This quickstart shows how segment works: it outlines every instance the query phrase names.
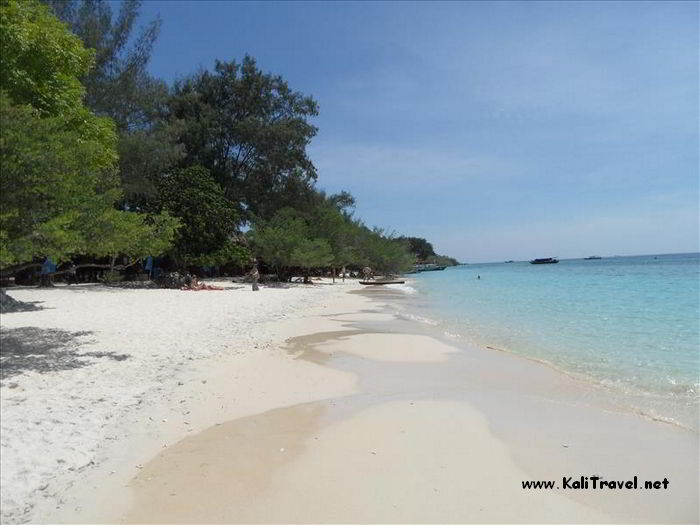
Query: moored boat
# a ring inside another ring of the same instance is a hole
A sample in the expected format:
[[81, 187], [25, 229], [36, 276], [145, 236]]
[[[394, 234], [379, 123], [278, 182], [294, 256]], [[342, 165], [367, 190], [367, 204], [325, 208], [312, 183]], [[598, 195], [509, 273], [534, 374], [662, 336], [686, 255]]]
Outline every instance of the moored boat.
[[376, 281], [359, 281], [360, 284], [365, 285], [378, 285], [399, 284], [403, 284], [406, 282], [403, 280], [378, 280]]

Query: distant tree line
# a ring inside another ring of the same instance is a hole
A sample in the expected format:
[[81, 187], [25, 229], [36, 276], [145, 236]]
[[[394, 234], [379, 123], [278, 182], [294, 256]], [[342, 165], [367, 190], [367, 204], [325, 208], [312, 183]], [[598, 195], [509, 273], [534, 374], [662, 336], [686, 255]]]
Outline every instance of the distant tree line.
[[454, 258], [448, 256], [436, 254], [432, 245], [432, 244], [423, 238], [402, 236], [397, 238], [400, 241], [406, 242], [410, 252], [415, 255], [417, 263], [429, 263], [447, 266], [454, 266], [460, 263]]
[[308, 277], [314, 270], [369, 267], [381, 272], [401, 272], [415, 263], [443, 260], [424, 239], [397, 236], [365, 225], [354, 214], [354, 198], [346, 192], [328, 195], [316, 188], [317, 172], [306, 150], [318, 129], [309, 121], [318, 114], [318, 105], [312, 97], [290, 89], [283, 77], [261, 72], [252, 56], [240, 61], [217, 61], [213, 69], [198, 72], [170, 85], [148, 74], [147, 65], [161, 25], [155, 19], [136, 32], [140, 1], [125, 0], [116, 15], [107, 0], [0, 0], [0, 267], [4, 276], [49, 258], [58, 263], [78, 258], [114, 268], [124, 259], [129, 265], [154, 255], [172, 270], [214, 265], [248, 269], [254, 256], [285, 281], [295, 274]]

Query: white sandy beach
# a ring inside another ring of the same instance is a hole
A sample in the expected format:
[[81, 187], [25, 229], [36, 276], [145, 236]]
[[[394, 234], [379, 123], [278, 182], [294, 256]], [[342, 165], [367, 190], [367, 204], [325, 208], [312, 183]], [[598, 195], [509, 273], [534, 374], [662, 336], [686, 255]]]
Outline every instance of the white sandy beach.
[[[89, 332], [68, 345], [78, 354], [113, 352], [113, 357], [88, 357], [82, 366], [42, 373], [32, 371], [4, 379], [2, 389], [2, 489], [3, 522], [347, 522], [499, 522], [694, 523], [698, 520], [697, 433], [618, 410], [595, 390], [539, 364], [496, 351], [455, 347], [412, 320], [398, 319], [386, 305], [387, 293], [357, 295], [355, 282], [250, 291], [248, 287], [216, 292], [190, 292], [159, 290], [113, 290], [96, 287], [12, 290], [15, 299], [43, 302], [44, 310], [3, 315], [3, 331], [31, 327]], [[520, 482], [584, 475], [615, 479], [670, 479], [669, 490], [605, 491], [523, 490]]]
[[[286, 289], [264, 288], [255, 294], [248, 287], [219, 282], [228, 291], [126, 290], [89, 286], [10, 290], [10, 295], [19, 300], [39, 301], [44, 310], [2, 315], [2, 331], [30, 328], [90, 333], [73, 338], [65, 347], [74, 358], [52, 357], [36, 360], [58, 369], [50, 373], [30, 371], [3, 380], [1, 394], [2, 471], [2, 522], [44, 521], [48, 513], [59, 510], [72, 514], [62, 503], [68, 488], [93, 471], [126, 480], [137, 472], [136, 465], [145, 461], [163, 446], [221, 421], [269, 409], [346, 393], [353, 390], [354, 379], [348, 374], [323, 370], [309, 364], [294, 363], [284, 355], [272, 334], [263, 325], [272, 321], [300, 317], [342, 290], [341, 286], [290, 287]], [[124, 355], [128, 358], [79, 357], [85, 353]], [[40, 346], [54, 347], [45, 336]], [[83, 363], [75, 368], [69, 368], [79, 358]]]

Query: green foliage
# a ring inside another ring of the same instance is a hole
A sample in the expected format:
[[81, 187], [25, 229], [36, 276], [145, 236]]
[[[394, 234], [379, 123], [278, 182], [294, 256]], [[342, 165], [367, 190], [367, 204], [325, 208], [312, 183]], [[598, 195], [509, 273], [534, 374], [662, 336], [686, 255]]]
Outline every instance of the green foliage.
[[276, 213], [269, 221], [259, 221], [249, 235], [257, 255], [262, 258], [265, 263], [275, 268], [281, 280], [286, 280], [291, 268], [299, 268], [306, 277], [311, 269], [328, 267], [333, 261], [334, 257], [330, 244], [326, 239], [314, 237], [314, 232], [305, 218], [296, 210], [289, 208], [284, 208]]
[[433, 248], [432, 244], [423, 238], [411, 237], [400, 237], [400, 239], [405, 241], [408, 243], [409, 249], [415, 255], [419, 261], [426, 261], [430, 257], [436, 255]]
[[311, 211], [309, 221], [312, 226], [314, 236], [325, 240], [331, 254], [331, 258], [328, 263], [337, 266], [341, 266], [350, 262], [346, 260], [350, 254], [347, 248], [351, 232], [351, 224], [346, 216], [345, 216], [336, 208], [327, 201], [323, 200], [318, 203]]
[[409, 250], [408, 242], [384, 234], [383, 230], [376, 228], [371, 230], [363, 226], [360, 235], [360, 250], [364, 257], [364, 264], [368, 265], [380, 273], [400, 273], [409, 270], [415, 262], [415, 257]]
[[225, 197], [221, 188], [205, 168], [193, 166], [175, 172], [162, 178], [159, 184], [160, 201], [164, 209], [181, 220], [182, 226], [176, 236], [172, 254], [179, 263], [185, 265], [219, 265], [231, 262], [240, 263], [248, 258], [247, 250], [235, 240], [234, 235], [238, 217], [234, 209]]
[[65, 125], [79, 132], [78, 139], [104, 144], [113, 152], [109, 164], [114, 163], [114, 125], [108, 119], [98, 118], [85, 108], [82, 101], [85, 91], [78, 78], [87, 72], [93, 63], [93, 53], [83, 47], [81, 41], [50, 13], [49, 9], [35, 0], [0, 0], [0, 87], [15, 105], [30, 105], [43, 117], [60, 117]]
[[276, 269], [281, 279], [285, 279], [285, 270], [295, 264], [294, 251], [302, 245], [308, 239], [309, 231], [306, 221], [294, 210], [290, 208], [284, 208], [276, 213], [269, 221], [258, 221], [249, 233], [249, 237], [254, 248], [256, 255], [262, 258], [265, 263]]
[[[29, 260], [36, 255], [50, 255], [59, 259], [71, 253], [86, 249], [80, 224], [84, 210], [90, 209], [119, 194], [111, 169], [115, 159], [111, 144], [103, 144], [93, 140], [81, 140], [80, 133], [66, 126], [62, 118], [56, 117], [40, 118], [39, 112], [28, 106], [13, 106], [4, 92], [0, 96], [0, 158], [3, 164], [0, 179], [0, 200], [1, 204], [0, 225], [4, 235], [0, 265], [4, 266]], [[99, 187], [102, 195], [96, 195]]]
[[144, 122], [150, 120], [149, 112], [155, 101], [162, 100], [163, 92], [167, 93], [167, 89], [162, 82], [151, 79], [146, 69], [154, 45], [159, 33], [161, 23], [159, 19], [151, 21], [137, 35], [133, 34], [141, 3], [137, 0], [123, 0], [116, 18], [108, 0], [44, 0], [51, 8], [56, 16], [62, 21], [82, 40], [83, 44], [95, 57], [93, 68], [78, 75], [86, 88], [86, 105], [97, 114], [112, 117], [120, 132], [141, 128]]
[[[293, 268], [308, 274], [315, 268], [368, 265], [380, 272], [398, 272], [409, 268], [416, 258], [428, 261], [454, 260], [437, 255], [427, 240], [413, 237], [396, 239], [353, 218], [354, 198], [345, 192], [329, 196], [313, 187], [318, 174], [305, 149], [318, 130], [308, 121], [319, 113], [314, 98], [291, 90], [282, 77], [262, 72], [248, 55], [240, 62], [217, 61], [213, 71], [203, 71], [175, 84], [173, 89], [148, 74], [146, 67], [161, 25], [157, 18], [135, 34], [141, 1], [123, 0], [115, 16], [107, 0], [0, 0], [0, 162], [0, 267], [49, 256], [59, 261], [77, 254], [141, 257], [168, 252], [180, 266], [242, 264], [250, 258], [248, 248], [239, 240], [237, 227], [252, 222], [249, 237], [256, 253], [285, 279]], [[65, 24], [51, 15], [51, 9]]]
[[204, 71], [175, 84], [173, 97], [170, 103], [171, 119], [183, 121], [184, 125], [180, 138], [186, 149], [185, 165], [200, 165], [210, 170], [215, 180], [221, 184], [228, 198], [241, 204], [242, 219], [269, 219], [282, 207], [293, 204], [289, 196], [300, 197], [309, 190], [316, 177], [316, 171], [306, 152], [306, 147], [318, 129], [306, 121], [318, 113], [317, 104], [311, 97], [292, 91], [281, 77], [263, 73], [258, 69], [254, 59], [246, 55], [242, 63], [217, 61], [213, 72]]
[[159, 180], [179, 161], [183, 154], [183, 147], [174, 143], [176, 139], [173, 127], [155, 122], [150, 129], [137, 130], [120, 135], [117, 147], [119, 154], [119, 171], [124, 193], [122, 204], [125, 209], [140, 211], [152, 211], [160, 208], [158, 189]]
[[59, 262], [75, 254], [107, 255], [119, 253], [136, 257], [161, 252], [170, 243], [177, 222], [167, 216], [151, 217], [115, 210], [113, 204], [121, 193], [112, 166], [115, 154], [108, 144], [82, 138], [79, 132], [66, 127], [62, 119], [55, 117], [40, 118], [37, 111], [27, 106], [13, 106], [3, 93], [0, 97], [0, 157], [3, 168], [0, 177], [0, 231], [0, 267], [30, 261], [34, 257], [50, 256]]
[[292, 265], [299, 267], [307, 271], [307, 276], [310, 269], [328, 267], [334, 258], [328, 242], [323, 239], [311, 239], [303, 238], [294, 249], [291, 254], [290, 260]]
[[292, 268], [302, 268], [307, 275], [309, 269], [333, 266], [361, 266], [368, 265], [382, 273], [396, 273], [409, 270], [416, 258], [409, 252], [407, 242], [387, 236], [379, 229], [370, 230], [359, 221], [355, 221], [332, 205], [333, 199], [319, 193], [314, 207], [303, 212], [289, 208], [282, 209], [268, 221], [258, 221], [249, 235], [256, 254], [266, 263], [275, 268], [283, 281]]
[[459, 261], [454, 258], [442, 255], [434, 255], [426, 259], [426, 262], [443, 266], [454, 266], [459, 265]]
[[398, 239], [408, 242], [410, 252], [416, 256], [418, 262], [425, 263], [430, 263], [445, 266], [454, 266], [460, 264], [456, 259], [446, 256], [436, 254], [431, 243], [424, 238], [410, 237], [399, 237]]
[[137, 257], [164, 249], [172, 239], [177, 222], [167, 215], [149, 217], [117, 211], [113, 206], [122, 194], [115, 171], [117, 140], [113, 124], [109, 119], [95, 117], [82, 103], [83, 89], [77, 77], [86, 73], [93, 55], [83, 48], [81, 42], [50, 14], [48, 8], [35, 1], [1, 0], [0, 5], [0, 22], [2, 50], [0, 64], [0, 158], [0, 266], [8, 266], [47, 256], [59, 261], [76, 254], [105, 255], [123, 254]]
[[84, 48], [79, 38], [69, 32], [64, 25], [51, 14], [49, 9], [35, 0], [1, 0], [0, 8], [0, 85], [16, 104], [33, 106], [43, 115], [56, 115], [60, 114], [74, 116], [75, 111], [81, 109], [84, 90], [79, 78], [87, 73], [94, 61], [94, 53]]
[[98, 216], [89, 216], [83, 225], [84, 233], [87, 245], [84, 251], [96, 256], [103, 256], [121, 254], [135, 259], [163, 253], [172, 245], [176, 232], [180, 226], [180, 222], [166, 212], [158, 215], [150, 215], [122, 211], [109, 207], [103, 209]]
[[139, 32], [135, 34], [135, 25], [138, 18], [141, 2], [134, 0], [125, 0], [120, 3], [119, 11], [115, 16], [107, 0], [43, 0], [53, 9], [54, 13], [72, 29], [95, 54], [95, 67], [82, 77], [86, 87], [85, 104], [97, 114], [107, 116], [115, 121], [118, 133], [119, 171], [124, 194], [121, 204], [124, 209], [135, 211], [153, 211], [159, 207], [157, 196], [157, 180], [161, 175], [170, 171], [184, 155], [184, 145], [177, 144], [180, 128], [177, 122], [167, 123], [167, 106], [170, 93], [165, 83], [150, 76], [146, 67], [160, 29], [160, 19], [152, 20]]

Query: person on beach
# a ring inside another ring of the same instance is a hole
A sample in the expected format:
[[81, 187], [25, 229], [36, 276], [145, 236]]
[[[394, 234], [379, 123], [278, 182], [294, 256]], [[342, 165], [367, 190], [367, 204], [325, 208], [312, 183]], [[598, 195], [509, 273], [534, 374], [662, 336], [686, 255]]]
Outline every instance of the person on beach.
[[253, 267], [249, 274], [251, 278], [252, 282], [252, 291], [257, 291], [259, 290], [258, 283], [260, 276], [257, 265], [257, 259], [253, 258]]
[[66, 281], [67, 285], [75, 284], [79, 283], [77, 276], [77, 267], [73, 261], [70, 261], [69, 266], [67, 272]]
[[185, 285], [181, 290], [191, 291], [214, 290], [223, 290], [224, 288], [206, 284], [199, 281], [196, 276], [192, 276], [188, 274], [185, 278]]
[[367, 280], [374, 279], [374, 274], [373, 270], [369, 267], [364, 267], [362, 271], [363, 273], [364, 279]]

